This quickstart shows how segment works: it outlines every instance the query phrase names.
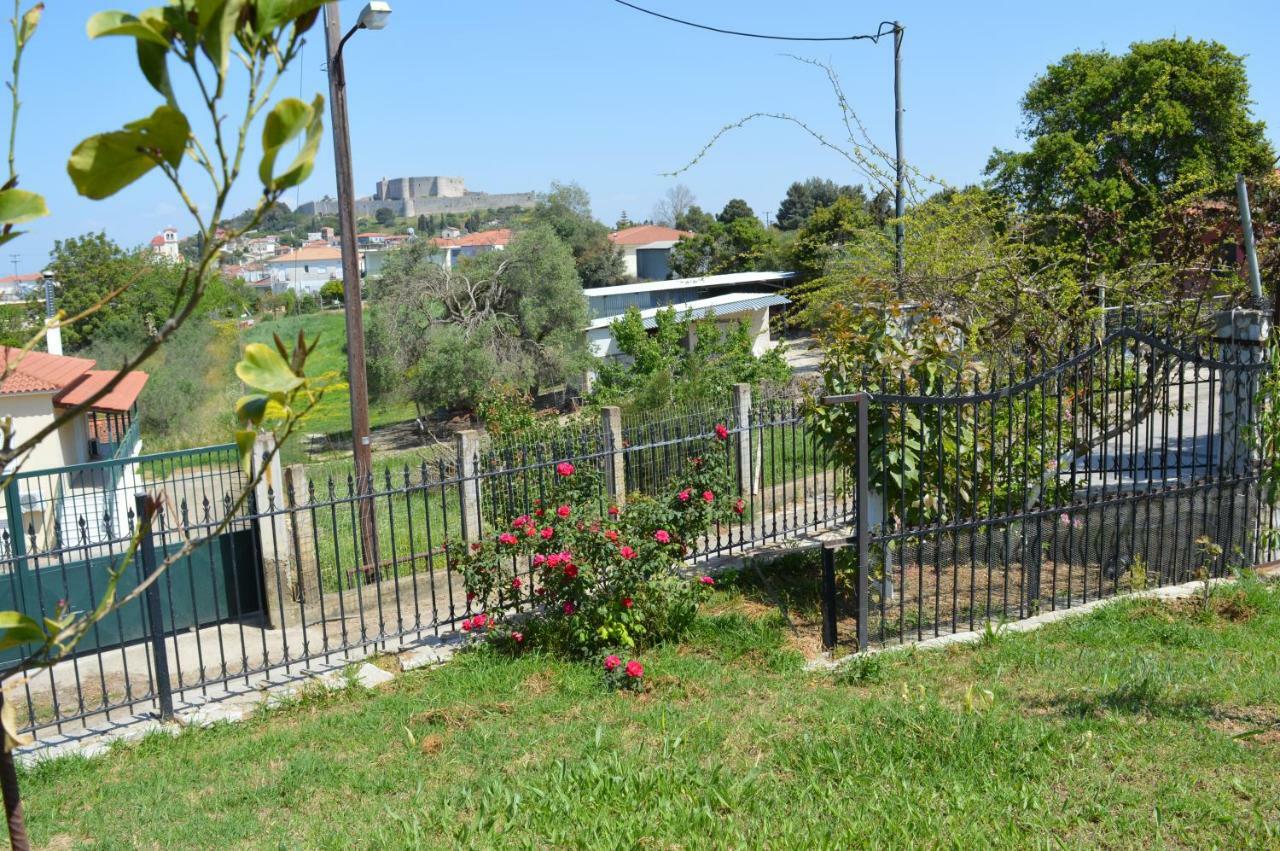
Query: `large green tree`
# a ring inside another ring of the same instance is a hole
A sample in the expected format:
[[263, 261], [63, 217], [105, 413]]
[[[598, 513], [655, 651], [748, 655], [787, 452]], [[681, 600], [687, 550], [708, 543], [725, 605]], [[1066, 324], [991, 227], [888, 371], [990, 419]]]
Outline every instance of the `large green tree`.
[[[140, 341], [152, 336], [170, 314], [179, 295], [183, 276], [183, 266], [155, 256], [144, 250], [126, 251], [100, 232], [56, 241], [48, 266], [57, 281], [57, 305], [68, 317], [75, 316], [104, 301], [98, 309], [78, 322], [63, 326], [63, 343], [72, 351], [105, 339]], [[200, 316], [236, 313], [251, 300], [244, 289], [212, 274], [196, 311]]]
[[776, 226], [782, 230], [795, 230], [803, 227], [816, 210], [829, 206], [842, 197], [852, 200], [858, 207], [868, 203], [865, 191], [860, 185], [842, 186], [829, 179], [812, 177], [802, 181], [793, 182], [787, 190], [786, 195], [780, 205], [776, 217]]
[[404, 394], [428, 408], [473, 406], [493, 385], [528, 390], [566, 382], [584, 370], [589, 360], [583, 330], [587, 321], [586, 305], [570, 248], [547, 226], [532, 226], [519, 231], [505, 251], [484, 253], [445, 270], [427, 241], [414, 241], [393, 253], [378, 280], [370, 286], [371, 317], [368, 338], [371, 384], [375, 392]]
[[587, 288], [607, 286], [620, 282], [625, 273], [621, 252], [608, 239], [608, 228], [593, 217], [588, 193], [578, 184], [553, 182], [550, 190], [527, 215], [525, 220], [530, 224], [546, 226], [570, 248], [582, 286]]
[[752, 215], [730, 220], [727, 225], [715, 220], [694, 236], [680, 240], [672, 250], [670, 264], [676, 277], [686, 277], [768, 269], [780, 265], [778, 244], [764, 225]]
[[1094, 272], [1117, 268], [1161, 254], [1167, 247], [1172, 213], [1204, 197], [1229, 192], [1236, 172], [1256, 176], [1272, 169], [1276, 152], [1264, 135], [1264, 125], [1250, 114], [1250, 91], [1242, 59], [1214, 41], [1163, 39], [1131, 45], [1128, 52], [1118, 56], [1105, 51], [1073, 52], [1051, 66], [1033, 82], [1021, 102], [1029, 151], [996, 150], [986, 168], [993, 187], [1029, 213], [1041, 215], [1040, 234], [1071, 250], [1084, 270]]

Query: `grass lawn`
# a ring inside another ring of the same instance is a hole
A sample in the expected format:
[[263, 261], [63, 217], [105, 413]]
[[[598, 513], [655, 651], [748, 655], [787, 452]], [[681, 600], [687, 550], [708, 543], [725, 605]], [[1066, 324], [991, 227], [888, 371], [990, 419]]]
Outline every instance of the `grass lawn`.
[[[341, 311], [332, 310], [313, 314], [285, 317], [260, 323], [245, 333], [245, 343], [258, 342], [272, 345], [272, 334], [278, 334], [291, 349], [299, 330], [303, 330], [309, 340], [320, 334], [320, 345], [307, 364], [308, 373], [320, 374], [335, 370], [345, 381], [347, 374], [345, 318]], [[350, 431], [350, 393], [344, 389], [327, 393], [318, 407], [304, 420], [299, 433], [325, 433]], [[373, 401], [370, 408], [371, 427], [404, 421], [415, 416], [412, 403], [406, 402], [383, 404]]]
[[838, 674], [807, 673], [786, 619], [758, 586], [723, 583], [684, 643], [644, 654], [648, 684], [643, 695], [606, 692], [594, 667], [533, 657], [512, 661], [476, 651], [440, 669], [406, 674], [380, 690], [309, 696], [247, 723], [146, 740], [97, 760], [49, 763], [23, 774], [26, 809], [36, 843], [53, 847], [266, 848], [532, 847], [683, 848], [724, 847], [1277, 847], [1280, 843], [1280, 590], [1255, 584], [1219, 591], [1209, 614], [1193, 602], [1128, 601], [1028, 635], [999, 635], [972, 647], [868, 657]]

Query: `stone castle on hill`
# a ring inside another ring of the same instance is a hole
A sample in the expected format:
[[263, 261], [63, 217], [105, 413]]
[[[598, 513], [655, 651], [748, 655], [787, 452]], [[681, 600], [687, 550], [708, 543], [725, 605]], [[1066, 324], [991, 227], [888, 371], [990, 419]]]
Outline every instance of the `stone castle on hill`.
[[[387, 208], [400, 217], [413, 217], [425, 214], [452, 213], [466, 213], [480, 210], [507, 207], [532, 208], [536, 202], [536, 192], [498, 194], [468, 191], [463, 177], [423, 176], [413, 177], [382, 178], [378, 182], [375, 194], [371, 197], [362, 197], [355, 200], [357, 217], [373, 217], [379, 209]], [[338, 211], [337, 201], [327, 195], [322, 199], [300, 205], [298, 212], [308, 215], [336, 215]]]

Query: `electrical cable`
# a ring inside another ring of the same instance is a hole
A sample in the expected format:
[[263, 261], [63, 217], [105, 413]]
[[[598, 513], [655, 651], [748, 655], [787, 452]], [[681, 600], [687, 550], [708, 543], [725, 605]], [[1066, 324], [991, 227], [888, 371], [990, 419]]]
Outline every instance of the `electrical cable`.
[[641, 13], [671, 22], [690, 27], [723, 34], [743, 37], [772, 40], [803, 42], [824, 42], [866, 40], [876, 43], [884, 36], [894, 32], [899, 28], [891, 21], [882, 21], [875, 33], [843, 36], [794, 36], [754, 33], [727, 29], [698, 23], [678, 18], [641, 7], [625, 0], [615, 0], [615, 2]]

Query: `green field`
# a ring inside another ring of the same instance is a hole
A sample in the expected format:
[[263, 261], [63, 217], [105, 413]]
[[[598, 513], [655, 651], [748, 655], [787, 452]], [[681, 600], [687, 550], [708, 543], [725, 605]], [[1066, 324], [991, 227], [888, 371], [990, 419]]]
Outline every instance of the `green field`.
[[[347, 375], [346, 334], [344, 315], [341, 311], [326, 311], [320, 313], [288, 317], [259, 323], [244, 333], [244, 342], [272, 343], [273, 334], [278, 334], [291, 349], [300, 329], [309, 340], [319, 334], [319, 347], [307, 363], [307, 373], [319, 375], [335, 370], [345, 382]], [[318, 407], [304, 419], [298, 433], [328, 433], [350, 431], [350, 394], [347, 389], [328, 392]], [[411, 402], [371, 400], [370, 425], [376, 427], [412, 419], [416, 416]]]
[[[1126, 601], [1028, 635], [993, 633], [978, 646], [867, 657], [836, 674], [805, 671], [796, 634], [769, 590], [784, 584], [766, 569], [767, 585], [724, 581], [685, 642], [643, 655], [648, 686], [641, 695], [608, 692], [594, 667], [533, 656], [513, 661], [484, 652], [467, 653], [441, 669], [408, 673], [379, 690], [308, 695], [250, 722], [146, 740], [93, 761], [63, 760], [23, 772], [26, 810], [36, 844], [49, 847], [266, 848], [531, 848], [1278, 847], [1280, 841], [1280, 669], [1275, 663], [1280, 633], [1280, 591], [1256, 583], [1217, 591], [1207, 612], [1198, 601]], [[785, 609], [796, 620], [808, 603], [790, 598]]]

